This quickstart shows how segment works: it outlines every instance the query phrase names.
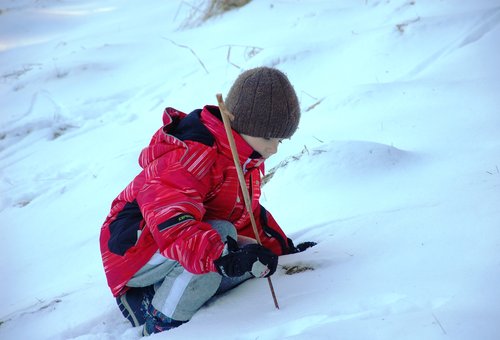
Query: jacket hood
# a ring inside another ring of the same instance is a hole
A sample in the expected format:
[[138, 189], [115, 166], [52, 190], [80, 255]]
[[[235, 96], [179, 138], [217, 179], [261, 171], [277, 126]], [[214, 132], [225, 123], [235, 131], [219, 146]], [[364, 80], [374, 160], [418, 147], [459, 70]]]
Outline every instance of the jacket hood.
[[187, 149], [187, 146], [181, 141], [169, 134], [178, 125], [181, 120], [187, 116], [186, 114], [173, 108], [167, 107], [163, 113], [163, 127], [157, 130], [151, 139], [149, 145], [142, 150], [139, 157], [139, 164], [142, 168], [146, 168], [150, 163], [167, 153], [180, 148]]

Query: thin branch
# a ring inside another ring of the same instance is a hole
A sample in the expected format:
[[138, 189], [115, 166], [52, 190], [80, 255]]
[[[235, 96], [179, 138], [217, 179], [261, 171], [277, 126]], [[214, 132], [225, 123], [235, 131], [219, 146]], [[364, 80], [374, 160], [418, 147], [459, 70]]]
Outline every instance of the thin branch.
[[194, 50], [190, 48], [191, 47], [185, 45], [179, 44], [172, 40], [164, 37], [161, 37], [164, 39], [169, 41], [173, 44], [179, 47], [184, 48], [185, 48], [191, 51], [191, 52], [195, 57], [201, 65], [207, 74], [209, 74], [209, 72], [202, 61], [194, 51]]
[[307, 108], [306, 108], [305, 112], [309, 112], [310, 111], [320, 104], [321, 104], [324, 99], [325, 98], [322, 98], [320, 99], [316, 102]]
[[241, 67], [237, 65], [232, 62], [231, 63], [230, 56], [231, 50], [231, 46], [229, 46], [228, 49], [227, 58], [226, 58], [228, 63], [232, 65], [241, 70], [242, 69]]
[[446, 330], [444, 328], [441, 323], [438, 319], [434, 313], [432, 313], [432, 315], [436, 322], [439, 326], [444, 334], [445, 335], [447, 334]]
[[312, 136], [312, 137], [321, 143], [324, 143], [324, 141], [314, 136]]
[[318, 98], [313, 96], [307, 92], [302, 90], [301, 92], [305, 94], [311, 98], [315, 100], [318, 100]]

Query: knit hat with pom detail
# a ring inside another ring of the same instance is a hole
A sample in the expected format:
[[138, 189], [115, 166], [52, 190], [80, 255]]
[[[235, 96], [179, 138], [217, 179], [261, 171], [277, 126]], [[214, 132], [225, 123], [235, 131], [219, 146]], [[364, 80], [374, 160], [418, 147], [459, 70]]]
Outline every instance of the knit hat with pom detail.
[[300, 116], [300, 109], [296, 93], [286, 75], [277, 69], [266, 67], [258, 67], [244, 72], [238, 77], [228, 93], [225, 103], [228, 110], [234, 115], [234, 119], [231, 123], [233, 129], [240, 133], [255, 137], [272, 138], [288, 138], [292, 136], [298, 127]]

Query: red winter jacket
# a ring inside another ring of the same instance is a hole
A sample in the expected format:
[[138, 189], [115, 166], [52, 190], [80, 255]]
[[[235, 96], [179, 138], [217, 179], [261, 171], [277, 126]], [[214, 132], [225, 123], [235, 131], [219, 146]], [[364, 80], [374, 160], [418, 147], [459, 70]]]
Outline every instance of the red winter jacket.
[[[255, 238], [249, 216], [246, 211], [228, 141], [218, 107], [207, 106], [188, 115], [171, 108], [165, 109], [163, 117], [164, 126], [154, 134], [149, 145], [140, 153], [139, 162], [143, 169], [112, 203], [111, 210], [101, 229], [100, 244], [103, 263], [108, 283], [114, 296], [119, 296], [127, 289], [126, 284], [137, 271], [149, 261], [155, 252], [159, 251], [163, 256], [177, 261], [190, 272], [200, 274], [216, 271], [213, 261], [220, 257], [224, 247], [224, 242], [216, 231], [205, 221], [213, 219], [228, 220], [234, 224], [239, 235]], [[252, 207], [262, 244], [278, 255], [289, 253], [291, 244], [284, 233], [272, 217], [259, 203], [263, 159], [233, 130], [241, 164], [252, 200]]]

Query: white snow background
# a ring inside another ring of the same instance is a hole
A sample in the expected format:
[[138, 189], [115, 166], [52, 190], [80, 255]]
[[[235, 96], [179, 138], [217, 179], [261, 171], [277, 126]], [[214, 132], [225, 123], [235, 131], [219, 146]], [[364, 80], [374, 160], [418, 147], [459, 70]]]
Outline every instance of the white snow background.
[[[280, 257], [280, 267], [272, 279], [281, 309], [276, 311], [266, 280], [253, 280], [207, 303], [188, 324], [152, 338], [188, 339], [500, 339], [500, 0], [372, 0], [340, 1], [258, 0], [197, 25], [196, 1], [40, 0], [3, 0], [0, 5], [0, 255], [0, 339], [138, 339], [140, 331], [123, 319], [107, 286], [101, 263], [98, 243], [99, 231], [113, 199], [138, 172], [137, 156], [161, 123], [162, 109], [168, 105], [187, 112], [216, 102], [215, 93], [225, 93], [242, 70], [264, 65], [280, 68], [288, 75], [299, 96], [303, 115], [298, 131], [266, 164], [273, 176], [265, 186], [262, 201], [296, 243], [315, 240], [319, 244], [303, 253]], [[297, 265], [314, 269], [287, 276], [284, 268]]]

